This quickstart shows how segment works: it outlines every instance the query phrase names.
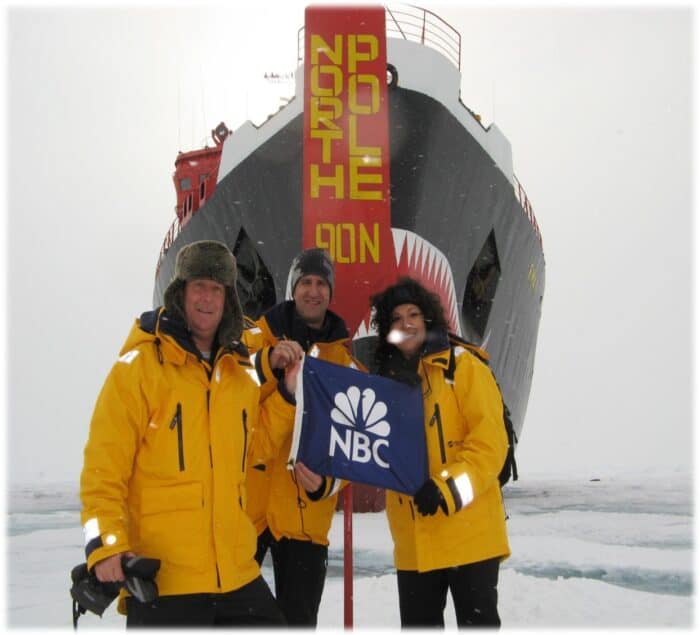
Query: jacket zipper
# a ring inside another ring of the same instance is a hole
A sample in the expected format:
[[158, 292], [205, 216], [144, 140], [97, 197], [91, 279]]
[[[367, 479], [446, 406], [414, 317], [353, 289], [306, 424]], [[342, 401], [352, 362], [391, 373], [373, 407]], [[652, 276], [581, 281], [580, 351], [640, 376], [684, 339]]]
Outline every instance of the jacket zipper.
[[[210, 412], [210, 389], [207, 389], [206, 394], [206, 402], [207, 416]], [[213, 456], [211, 444], [211, 435], [208, 446], [210, 462], [210, 468], [213, 469]]]
[[446, 455], [443, 432], [441, 417], [440, 413], [439, 404], [436, 403], [435, 406], [434, 413], [431, 419], [430, 418], [429, 426], [432, 426], [434, 422], [437, 424], [437, 428], [438, 434], [440, 451], [442, 464], [446, 464]]
[[243, 446], [242, 461], [242, 472], [245, 473], [246, 467], [247, 443], [248, 434], [247, 423], [247, 413], [246, 409], [242, 409], [242, 421], [244, 440]]
[[171, 422], [169, 427], [171, 430], [177, 427], [178, 449], [179, 469], [181, 472], [185, 470], [184, 457], [183, 432], [182, 427], [182, 413], [181, 404], [177, 403], [176, 412]]

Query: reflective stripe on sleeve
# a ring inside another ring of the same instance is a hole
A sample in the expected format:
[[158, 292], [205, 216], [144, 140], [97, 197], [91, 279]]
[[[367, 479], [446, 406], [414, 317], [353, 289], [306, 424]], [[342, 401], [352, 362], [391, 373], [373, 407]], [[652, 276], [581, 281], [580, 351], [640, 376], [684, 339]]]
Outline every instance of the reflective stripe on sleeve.
[[99, 523], [97, 518], [90, 518], [83, 526], [84, 540], [84, 544], [86, 545], [95, 538], [99, 538], [100, 534]]
[[466, 474], [461, 474], [447, 480], [447, 484], [455, 500], [455, 506], [456, 510], [459, 510], [471, 503], [474, 497], [471, 482]]

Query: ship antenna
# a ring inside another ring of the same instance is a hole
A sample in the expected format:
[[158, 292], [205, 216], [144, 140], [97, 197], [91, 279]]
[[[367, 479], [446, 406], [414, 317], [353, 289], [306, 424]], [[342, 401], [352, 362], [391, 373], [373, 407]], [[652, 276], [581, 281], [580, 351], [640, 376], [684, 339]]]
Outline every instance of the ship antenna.
[[182, 143], [181, 139], [182, 131], [182, 124], [181, 119], [182, 115], [181, 106], [181, 76], [181, 51], [180, 53], [181, 33], [179, 24], [179, 20], [176, 13], [175, 22], [175, 30], [176, 44], [175, 49], [176, 53], [177, 87], [177, 128], [178, 144], [177, 149], [179, 153], [182, 148]]
[[[207, 125], [205, 107], [205, 92], [204, 88], [201, 58], [198, 63], [199, 67], [199, 74], [200, 86], [202, 109], [202, 115], [203, 121], [202, 120], [203, 130], [207, 130]], [[205, 145], [206, 143], [206, 136], [205, 138]]]
[[179, 53], [178, 51], [177, 67], [178, 65], [177, 76], [177, 116], [178, 138], [178, 151], [182, 150], [181, 133], [181, 102], [180, 104], [181, 96], [181, 88], [180, 81], [181, 83], [180, 64]]
[[496, 108], [495, 87], [495, 80], [492, 80], [492, 122], [495, 123], [496, 119]]

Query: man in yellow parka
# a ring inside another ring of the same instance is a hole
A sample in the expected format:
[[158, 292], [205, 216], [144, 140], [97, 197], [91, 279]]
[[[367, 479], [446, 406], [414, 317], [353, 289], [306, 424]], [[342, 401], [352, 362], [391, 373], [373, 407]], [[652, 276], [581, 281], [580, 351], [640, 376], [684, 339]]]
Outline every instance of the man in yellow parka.
[[[248, 512], [255, 523], [259, 535], [257, 558], [261, 563], [269, 546], [272, 554], [276, 597], [288, 623], [297, 626], [315, 627], [326, 575], [329, 532], [341, 483], [333, 478], [325, 478], [317, 491], [308, 493], [299, 481], [298, 472], [286, 469], [292, 439], [288, 439], [278, 456], [271, 462], [251, 452], [248, 470]], [[292, 262], [289, 285], [293, 299], [276, 305], [267, 311], [244, 335], [247, 346], [256, 351], [255, 362], [261, 381], [267, 383], [273, 371], [271, 365], [284, 366], [287, 360], [297, 360], [302, 352], [336, 364], [355, 367], [360, 365], [349, 353], [349, 337], [344, 321], [328, 308], [332, 297], [334, 282], [334, 268], [327, 251], [314, 248], [301, 252]]]
[[127, 626], [276, 625], [285, 622], [255, 560], [256, 533], [244, 509], [246, 460], [251, 443], [256, 456], [274, 456], [291, 432], [297, 365], [289, 364], [283, 381], [260, 404], [260, 387], [246, 348], [239, 341], [244, 320], [235, 288], [237, 262], [225, 244], [214, 241], [199, 241], [183, 247], [177, 255], [175, 277], [164, 293], [164, 307], [142, 314], [134, 325], [98, 397], [85, 450], [81, 483], [82, 521], [85, 537], [87, 564], [101, 582], [123, 582], [122, 556], [132, 554], [161, 560], [156, 580], [160, 597], [148, 605], [122, 592], [119, 609], [127, 614]]

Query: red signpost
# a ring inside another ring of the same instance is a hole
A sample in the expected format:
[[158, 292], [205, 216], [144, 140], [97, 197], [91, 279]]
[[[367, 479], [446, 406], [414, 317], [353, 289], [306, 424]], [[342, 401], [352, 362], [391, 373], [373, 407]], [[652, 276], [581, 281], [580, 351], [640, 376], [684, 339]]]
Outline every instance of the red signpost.
[[[335, 287], [331, 308], [345, 320], [352, 337], [363, 324], [366, 333], [369, 315], [369, 297], [395, 281], [397, 270], [391, 226], [390, 191], [390, 150], [389, 145], [385, 8], [381, 6], [326, 6], [307, 7], [305, 14], [303, 178], [303, 248], [319, 247], [328, 250], [335, 267]], [[353, 628], [353, 595], [352, 534], [353, 488], [349, 484], [344, 491], [344, 627]]]
[[307, 8], [305, 14], [303, 193], [303, 215], [302, 234], [303, 248], [319, 247], [328, 250], [335, 267], [335, 288], [331, 306], [345, 321], [352, 337], [369, 314], [369, 297], [395, 281], [396, 263], [391, 226], [390, 191], [390, 152], [389, 143], [385, 11], [382, 6], [317, 6]]
[[343, 504], [344, 522], [344, 625], [345, 629], [351, 630], [353, 627], [353, 555], [352, 532], [353, 526], [352, 520], [353, 506], [353, 496], [352, 485], [348, 484], [343, 491], [344, 500]]

